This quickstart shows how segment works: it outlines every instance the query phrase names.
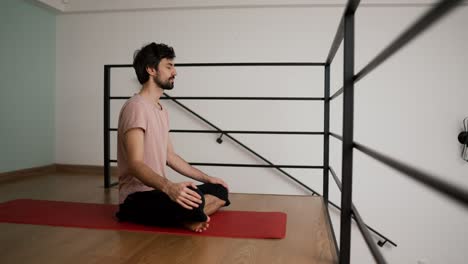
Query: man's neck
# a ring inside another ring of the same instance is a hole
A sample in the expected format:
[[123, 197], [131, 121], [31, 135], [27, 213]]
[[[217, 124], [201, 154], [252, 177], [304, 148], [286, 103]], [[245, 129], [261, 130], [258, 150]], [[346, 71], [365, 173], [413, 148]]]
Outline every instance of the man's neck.
[[152, 83], [149, 82], [144, 84], [139, 93], [142, 96], [153, 102], [159, 107], [159, 100], [163, 93], [163, 89]]

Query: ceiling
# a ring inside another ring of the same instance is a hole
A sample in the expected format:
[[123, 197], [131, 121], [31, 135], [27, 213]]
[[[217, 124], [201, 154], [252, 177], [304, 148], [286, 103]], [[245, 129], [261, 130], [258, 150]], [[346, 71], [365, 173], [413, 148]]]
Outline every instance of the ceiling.
[[[197, 9], [220, 8], [250, 8], [273, 7], [302, 7], [325, 6], [344, 6], [348, 0], [235, 0], [237, 1], [229, 0], [28, 0], [53, 10], [59, 13], [103, 12], [126, 11], [153, 10], [176, 9]], [[384, 6], [395, 5], [425, 5], [432, 4], [439, 1], [433, 0], [362, 0], [360, 5], [380, 5]], [[468, 1], [466, 0], [464, 1], [465, 5]]]

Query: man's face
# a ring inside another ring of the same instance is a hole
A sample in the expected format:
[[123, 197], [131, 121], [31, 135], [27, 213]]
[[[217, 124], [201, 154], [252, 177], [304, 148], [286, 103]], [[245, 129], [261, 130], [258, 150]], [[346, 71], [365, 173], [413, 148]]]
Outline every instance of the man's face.
[[160, 61], [160, 62], [156, 71], [156, 76], [153, 77], [153, 79], [157, 85], [161, 88], [165, 90], [169, 90], [173, 89], [174, 85], [175, 77], [177, 74], [173, 61], [173, 60], [165, 58]]

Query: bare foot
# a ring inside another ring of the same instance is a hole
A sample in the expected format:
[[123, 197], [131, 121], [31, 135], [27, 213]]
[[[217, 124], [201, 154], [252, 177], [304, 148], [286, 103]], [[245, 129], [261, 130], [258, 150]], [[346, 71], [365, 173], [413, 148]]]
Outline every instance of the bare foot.
[[184, 224], [184, 227], [192, 231], [197, 232], [201, 232], [206, 231], [209, 226], [210, 217], [208, 216], [206, 217], [208, 217], [206, 222], [188, 222]]

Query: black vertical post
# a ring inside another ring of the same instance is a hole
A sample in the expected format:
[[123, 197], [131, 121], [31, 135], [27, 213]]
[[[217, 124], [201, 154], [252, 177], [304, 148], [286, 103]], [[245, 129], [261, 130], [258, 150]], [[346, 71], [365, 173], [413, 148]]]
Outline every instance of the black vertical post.
[[354, 102], [354, 84], [353, 80], [354, 76], [354, 12], [345, 15], [344, 28], [344, 87], [343, 91], [344, 95], [343, 102], [343, 134], [342, 157], [342, 196], [341, 203], [342, 209], [341, 213], [340, 250], [340, 263], [350, 263], [351, 224], [352, 202], [353, 150], [353, 136]]
[[104, 126], [104, 138], [103, 136], [104, 142], [104, 187], [109, 189], [110, 185], [110, 70], [110, 66], [106, 65], [104, 67]]
[[323, 164], [324, 168], [323, 169], [323, 195], [326, 207], [328, 207], [329, 194], [329, 133], [330, 121], [329, 117], [330, 109], [330, 66], [329, 64], [324, 67], [324, 127], [324, 145]]

